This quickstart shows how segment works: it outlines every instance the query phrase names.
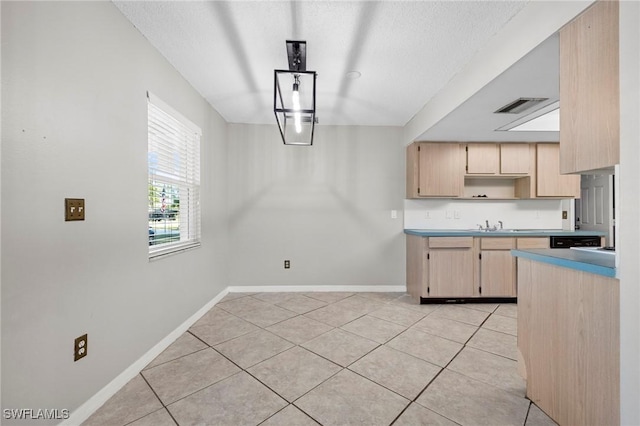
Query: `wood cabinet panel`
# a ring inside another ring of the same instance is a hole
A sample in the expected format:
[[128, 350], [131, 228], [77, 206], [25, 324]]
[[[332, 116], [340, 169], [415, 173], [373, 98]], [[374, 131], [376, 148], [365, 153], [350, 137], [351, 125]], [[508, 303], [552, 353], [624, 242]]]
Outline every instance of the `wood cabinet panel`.
[[537, 183], [536, 197], [555, 197], [580, 198], [580, 175], [560, 175], [559, 152], [560, 148], [559, 144], [544, 143], [540, 143], [536, 145], [537, 159], [536, 183]]
[[464, 160], [461, 145], [457, 143], [433, 143], [422, 142], [409, 145], [406, 152], [406, 198], [441, 197], [459, 197], [463, 194]]
[[419, 182], [418, 195], [422, 197], [427, 196], [444, 196], [457, 197], [462, 194], [463, 178], [463, 174], [461, 152], [459, 144], [449, 143], [419, 143]]
[[481, 250], [480, 269], [480, 294], [484, 297], [516, 297], [516, 262], [509, 250]]
[[560, 30], [560, 97], [562, 104], [560, 111], [560, 172], [565, 173], [575, 173], [611, 167], [620, 162], [619, 145], [620, 134], [619, 125], [619, 6], [617, 1], [596, 1], [590, 8]]
[[520, 143], [521, 144], [509, 143], [504, 144], [500, 144], [500, 174], [521, 174], [525, 175], [530, 173], [530, 144]]
[[413, 235], [406, 235], [406, 282], [407, 292], [415, 299], [419, 300], [420, 297], [427, 297], [426, 290], [427, 278], [426, 273], [427, 269], [426, 254], [427, 238]]
[[485, 250], [509, 250], [515, 248], [515, 238], [503, 237], [493, 237], [489, 238], [480, 238], [480, 249]]
[[550, 244], [548, 237], [528, 237], [524, 238], [516, 238], [516, 247], [519, 249], [530, 249], [545, 248], [549, 248]]
[[427, 245], [431, 248], [468, 248], [473, 247], [473, 237], [430, 237]]
[[450, 249], [441, 249], [429, 250], [428, 281], [429, 297], [470, 297], [473, 293], [473, 250], [470, 248], [454, 248]]
[[619, 424], [620, 373], [619, 364], [619, 280], [538, 262], [518, 257], [518, 347], [527, 376], [527, 396], [560, 425], [608, 425]]
[[499, 173], [499, 156], [498, 145], [494, 143], [468, 143], [466, 149], [466, 159], [467, 163], [466, 170], [466, 174], [483, 174], [494, 175]]

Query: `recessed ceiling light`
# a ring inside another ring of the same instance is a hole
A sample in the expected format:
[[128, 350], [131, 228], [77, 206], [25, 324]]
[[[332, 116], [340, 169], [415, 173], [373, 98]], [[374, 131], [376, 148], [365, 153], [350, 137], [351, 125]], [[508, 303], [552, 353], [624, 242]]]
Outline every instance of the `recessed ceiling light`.
[[559, 131], [559, 101], [556, 101], [510, 123], [496, 129], [496, 131]]
[[346, 78], [352, 80], [353, 80], [357, 79], [361, 77], [361, 73], [357, 71], [351, 71], [346, 73]]
[[555, 109], [537, 117], [529, 121], [512, 128], [508, 131], [559, 131], [559, 108]]

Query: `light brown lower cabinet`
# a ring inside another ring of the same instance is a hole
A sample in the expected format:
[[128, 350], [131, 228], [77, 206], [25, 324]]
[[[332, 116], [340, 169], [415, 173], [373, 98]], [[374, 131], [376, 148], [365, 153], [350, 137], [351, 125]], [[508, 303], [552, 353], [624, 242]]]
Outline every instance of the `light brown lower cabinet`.
[[474, 293], [473, 278], [474, 274], [473, 265], [473, 237], [467, 237], [457, 238], [453, 237], [441, 238], [429, 238], [429, 250], [427, 254], [428, 271], [427, 278], [427, 297], [468, 297]]
[[516, 260], [511, 254], [510, 250], [515, 248], [516, 244], [515, 238], [476, 238], [477, 242], [478, 256], [478, 263], [477, 267], [479, 280], [478, 285], [478, 292], [481, 297], [516, 297]]
[[518, 331], [519, 369], [526, 378], [527, 384], [526, 396], [560, 425], [620, 425], [619, 411], [620, 387], [619, 352], [619, 280], [522, 258], [518, 258]]
[[516, 262], [510, 251], [515, 248], [528, 248], [549, 247], [549, 237], [524, 237], [520, 238], [498, 237], [424, 237], [406, 234], [407, 278], [407, 291], [413, 298], [517, 298]]

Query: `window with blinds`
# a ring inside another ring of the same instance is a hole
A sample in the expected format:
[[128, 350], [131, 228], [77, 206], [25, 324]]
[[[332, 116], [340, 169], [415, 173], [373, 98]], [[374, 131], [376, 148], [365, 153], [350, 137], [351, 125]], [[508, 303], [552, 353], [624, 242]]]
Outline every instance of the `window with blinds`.
[[200, 225], [200, 143], [201, 129], [149, 92], [148, 97], [148, 194], [149, 254], [151, 258], [187, 249], [199, 245], [201, 236]]

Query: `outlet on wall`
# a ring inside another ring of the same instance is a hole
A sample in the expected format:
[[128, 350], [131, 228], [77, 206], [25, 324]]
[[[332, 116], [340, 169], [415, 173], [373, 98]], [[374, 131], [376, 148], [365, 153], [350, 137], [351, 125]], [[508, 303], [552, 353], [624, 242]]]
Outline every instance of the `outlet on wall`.
[[77, 361], [87, 355], [88, 341], [88, 335], [84, 334], [74, 340], [74, 361]]
[[290, 260], [284, 260], [284, 269], [290, 269]]

